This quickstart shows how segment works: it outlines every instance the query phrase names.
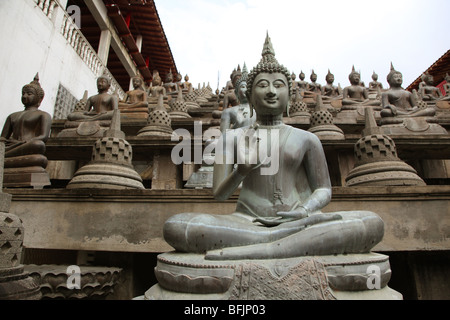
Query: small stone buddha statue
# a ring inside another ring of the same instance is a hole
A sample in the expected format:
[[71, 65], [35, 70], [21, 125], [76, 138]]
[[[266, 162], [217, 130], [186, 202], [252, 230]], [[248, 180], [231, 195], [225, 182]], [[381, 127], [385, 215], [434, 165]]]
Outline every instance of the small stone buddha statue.
[[297, 85], [299, 89], [301, 94], [305, 91], [309, 90], [308, 89], [308, 82], [303, 79], [305, 79], [305, 75], [302, 70], [299, 75], [299, 76], [300, 81], [297, 82]]
[[169, 108], [168, 103], [168, 101], [167, 92], [165, 88], [162, 84], [162, 80], [157, 70], [156, 69], [153, 73], [151, 87], [150, 85], [148, 99], [149, 105], [149, 109], [150, 111], [155, 108], [158, 104], [159, 96], [162, 95], [163, 97], [163, 102], [164, 106], [168, 109]]
[[354, 65], [350, 74], [349, 75], [349, 80], [351, 85], [344, 88], [343, 92], [342, 103], [342, 110], [355, 110], [359, 106], [371, 106], [375, 107], [380, 106], [380, 100], [373, 100], [369, 99], [368, 91], [366, 87], [361, 84], [360, 73], [355, 70]]
[[237, 69], [234, 69], [230, 76], [230, 80], [227, 82], [224, 92], [225, 90], [223, 101], [223, 109], [225, 109], [231, 106], [232, 107], [238, 105], [239, 105], [239, 101], [235, 94], [235, 84], [238, 79], [242, 76], [242, 72], [240, 68], [240, 65], [238, 65]]
[[12, 113], [7, 118], [2, 130], [1, 137], [5, 139], [4, 182], [4, 187], [22, 187], [31, 186], [36, 188], [40, 188], [51, 183], [45, 170], [48, 163], [45, 153], [46, 148], [45, 143], [49, 137], [52, 123], [51, 115], [44, 111], [39, 110], [40, 105], [44, 97], [44, 91], [39, 82], [38, 74], [36, 74], [34, 80], [22, 88], [22, 102], [25, 110]]
[[135, 76], [132, 78], [133, 90], [127, 91], [124, 100], [119, 102], [118, 107], [121, 112], [121, 116], [131, 116], [136, 115], [136, 117], [140, 117], [140, 113], [145, 119], [148, 114], [148, 96], [147, 92], [143, 88], [143, 79], [139, 76]]
[[443, 87], [444, 88], [445, 96], [446, 98], [450, 98], [450, 75], [447, 73], [445, 77], [445, 80], [446, 82]]
[[334, 79], [334, 75], [328, 69], [328, 72], [325, 78], [326, 82], [326, 85], [322, 86], [321, 90], [322, 98], [324, 101], [328, 101], [332, 99], [334, 99], [340, 96], [341, 94], [338, 87], [333, 85]]
[[236, 106], [224, 109], [221, 115], [220, 129], [222, 133], [229, 129], [235, 129], [251, 125], [255, 120], [255, 114], [252, 115], [246, 94], [247, 86], [247, 80], [248, 74], [246, 68], [243, 69], [242, 76], [235, 82], [235, 95], [239, 98], [240, 104]]
[[164, 85], [163, 85], [166, 90], [166, 93], [170, 95], [170, 94], [175, 93], [178, 91], [178, 87], [176, 83], [173, 82], [173, 76], [171, 68], [170, 70], [167, 74], [165, 80]]
[[369, 84], [369, 90], [376, 91], [384, 89], [382, 83], [378, 81], [378, 74], [375, 73], [375, 70], [372, 75], [372, 80]]
[[[305, 256], [359, 253], [369, 252], [383, 237], [384, 229], [383, 221], [375, 213], [368, 211], [354, 211], [322, 213], [321, 210], [331, 201], [331, 185], [325, 155], [319, 138], [312, 133], [283, 124], [283, 114], [288, 106], [292, 87], [290, 72], [276, 60], [270, 39], [267, 35], [261, 60], [248, 76], [247, 97], [256, 114], [256, 121], [254, 125], [245, 129], [229, 130], [219, 139], [214, 170], [213, 193], [217, 200], [227, 200], [242, 183], [235, 212], [227, 215], [192, 213], [182, 213], [174, 215], [165, 222], [163, 232], [165, 240], [179, 252], [205, 254], [205, 260], [262, 259], [279, 259]], [[248, 159], [235, 165], [227, 153], [233, 150], [237, 152], [238, 159]], [[276, 160], [270, 161], [259, 151], [270, 149], [272, 155], [277, 154]], [[249, 140], [249, 148], [237, 144], [242, 139]]]
[[308, 84], [308, 91], [319, 94], [321, 94], [322, 86], [318, 83], [317, 82], [317, 74], [316, 74], [313, 69], [310, 77], [311, 82], [309, 83]]
[[442, 99], [443, 95], [439, 88], [434, 85], [434, 78], [431, 74], [427, 73], [423, 74], [423, 80], [424, 84], [420, 87], [419, 92], [418, 92], [422, 100], [428, 103], [429, 104], [435, 104], [436, 102], [437, 101]]
[[113, 111], [118, 108], [118, 96], [110, 94], [108, 92], [111, 86], [111, 79], [105, 75], [101, 75], [97, 80], [97, 84], [98, 94], [90, 97], [88, 99], [85, 106], [85, 112], [79, 113], [80, 112], [69, 114], [67, 118], [70, 121], [84, 121], [107, 120], [111, 120], [113, 115]]
[[387, 82], [389, 83], [390, 89], [383, 93], [381, 98], [382, 108], [380, 115], [382, 118], [382, 123], [393, 122], [397, 123], [403, 121], [400, 119], [407, 117], [421, 117], [434, 116], [436, 112], [434, 108], [428, 107], [419, 107], [417, 99], [414, 94], [402, 88], [403, 78], [400, 72], [395, 70], [391, 63], [391, 69], [387, 77]]
[[186, 74], [184, 78], [185, 81], [181, 84], [181, 88], [183, 92], [183, 94], [185, 94], [192, 88], [192, 84], [193, 83], [189, 82], [189, 76]]
[[[64, 125], [65, 127], [58, 135], [58, 137], [96, 136], [101, 137], [111, 124], [114, 110], [118, 109], [119, 99], [117, 95], [108, 93], [111, 85], [111, 79], [106, 75], [102, 75], [97, 80], [97, 84], [98, 94], [90, 97], [86, 101], [82, 100], [78, 103], [76, 109], [67, 116], [67, 120]], [[79, 104], [84, 102], [84, 106]]]

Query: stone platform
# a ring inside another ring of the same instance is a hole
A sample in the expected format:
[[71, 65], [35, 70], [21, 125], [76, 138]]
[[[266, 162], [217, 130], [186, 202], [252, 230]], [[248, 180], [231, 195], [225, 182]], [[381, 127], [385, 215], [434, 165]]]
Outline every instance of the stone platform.
[[219, 261], [205, 260], [204, 255], [170, 252], [159, 255], [155, 272], [158, 283], [145, 292], [143, 300], [279, 300], [345, 300], [349, 299], [364, 300], [393, 300], [402, 299], [402, 295], [387, 286], [391, 276], [391, 271], [388, 256], [376, 253], [322, 256], [312, 256], [286, 259], [266, 260], [233, 260]]

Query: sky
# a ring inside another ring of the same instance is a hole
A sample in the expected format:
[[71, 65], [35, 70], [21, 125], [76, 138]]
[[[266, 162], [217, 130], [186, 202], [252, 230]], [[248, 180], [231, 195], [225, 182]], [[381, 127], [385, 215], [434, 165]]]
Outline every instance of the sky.
[[361, 73], [361, 79], [367, 87], [375, 71], [384, 88], [389, 88], [386, 78], [391, 65], [403, 74], [403, 87], [405, 88], [424, 72], [450, 48], [450, 30], [449, 26], [450, 0], [333, 0], [178, 0], [155, 0], [156, 7], [179, 72], [189, 76], [189, 81], [196, 87], [208, 83], [213, 90], [224, 87], [234, 69], [245, 64], [249, 72], [259, 62], [266, 34], [270, 36], [278, 62], [295, 74], [298, 82], [300, 71], [306, 75], [305, 80], [309, 82], [313, 70], [317, 75], [319, 84], [326, 84], [325, 77], [329, 70], [335, 77], [334, 85], [346, 86], [350, 85], [348, 77], [353, 67]]

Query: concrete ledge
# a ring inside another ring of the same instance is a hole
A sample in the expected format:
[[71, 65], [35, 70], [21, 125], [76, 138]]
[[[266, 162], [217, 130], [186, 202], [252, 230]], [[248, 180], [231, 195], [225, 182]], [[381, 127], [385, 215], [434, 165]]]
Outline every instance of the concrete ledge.
[[[165, 252], [173, 250], [164, 240], [162, 234], [162, 225], [172, 215], [183, 212], [197, 212], [219, 214], [227, 214], [234, 211], [237, 193], [226, 201], [215, 201], [211, 189], [195, 190], [188, 189], [166, 190], [86, 190], [48, 189], [39, 190], [27, 189], [4, 189], [3, 191], [12, 195], [10, 212], [19, 216], [23, 221], [25, 231], [24, 246], [28, 248], [137, 252]], [[421, 187], [333, 187], [333, 200], [323, 211], [369, 210], [378, 213], [385, 222], [385, 235], [383, 240], [373, 251], [450, 250], [450, 186], [425, 186]]]

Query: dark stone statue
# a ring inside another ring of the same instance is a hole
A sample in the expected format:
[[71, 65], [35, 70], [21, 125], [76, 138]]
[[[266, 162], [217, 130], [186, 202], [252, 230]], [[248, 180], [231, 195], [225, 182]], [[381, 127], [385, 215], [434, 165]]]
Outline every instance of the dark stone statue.
[[113, 111], [118, 109], [118, 97], [114, 95], [109, 94], [108, 91], [111, 85], [111, 81], [108, 76], [102, 75], [97, 80], [97, 84], [98, 94], [93, 96], [89, 97], [86, 103], [84, 112], [75, 112], [68, 115], [67, 119], [70, 121], [86, 121], [107, 120], [111, 120], [113, 116]]
[[403, 79], [401, 73], [395, 70], [391, 63], [391, 69], [387, 77], [387, 81], [390, 85], [390, 89], [383, 93], [381, 99], [382, 105], [382, 109], [380, 113], [381, 117], [385, 118], [394, 117], [413, 117], [434, 116], [436, 111], [432, 108], [419, 108], [417, 98], [410, 92], [402, 88]]
[[147, 93], [143, 88], [143, 79], [139, 76], [135, 76], [132, 78], [133, 90], [127, 91], [125, 97], [123, 101], [119, 102], [119, 108], [122, 111], [130, 109], [144, 108], [148, 108], [148, 100], [147, 102], [148, 97]]
[[361, 83], [361, 77], [359, 72], [355, 71], [354, 65], [350, 74], [349, 75], [350, 86], [345, 87], [343, 91], [343, 96], [342, 103], [343, 109], [353, 109], [359, 106], [380, 106], [380, 101], [375, 99], [369, 99], [368, 89]]
[[[44, 92], [39, 82], [38, 74], [37, 73], [33, 81], [22, 88], [22, 102], [25, 108], [23, 111], [15, 112], [9, 115], [6, 120], [1, 135], [5, 140], [5, 177], [4, 186], [25, 186], [29, 183], [33, 185], [31, 181], [23, 181], [17, 185], [14, 185], [14, 181], [10, 181], [9, 178], [18, 182], [23, 178], [27, 180], [24, 175], [36, 174], [44, 176], [40, 186], [49, 184], [48, 177], [45, 171], [48, 161], [45, 155], [45, 143], [49, 137], [52, 123], [51, 115], [44, 111], [39, 110], [40, 105], [44, 97]], [[20, 178], [12, 178], [13, 175], [18, 175]], [[36, 169], [25, 169], [34, 167]]]
[[[195, 213], [181, 213], [169, 218], [164, 225], [164, 239], [179, 252], [204, 253], [206, 260], [258, 259], [275, 259], [317, 255], [329, 255], [347, 253], [367, 253], [383, 238], [384, 223], [375, 213], [367, 211], [337, 212], [324, 213], [320, 211], [331, 201], [331, 185], [325, 155], [319, 138], [312, 133], [283, 124], [283, 114], [288, 106], [292, 86], [290, 72], [277, 62], [270, 39], [267, 35], [260, 63], [248, 75], [247, 95], [250, 105], [256, 111], [256, 123], [251, 127], [228, 131], [220, 137], [216, 151], [216, 161], [214, 171], [213, 191], [216, 199], [227, 200], [242, 183], [242, 187], [235, 212], [228, 215], [219, 215]], [[272, 150], [270, 162], [259, 150]], [[238, 158], [247, 160], [235, 163], [229, 153], [234, 153]], [[239, 142], [249, 139], [248, 149]]]

